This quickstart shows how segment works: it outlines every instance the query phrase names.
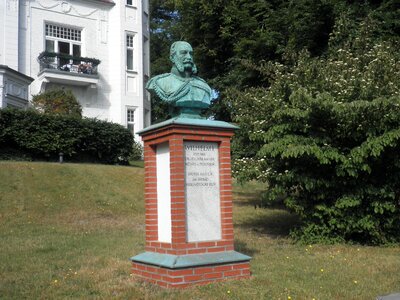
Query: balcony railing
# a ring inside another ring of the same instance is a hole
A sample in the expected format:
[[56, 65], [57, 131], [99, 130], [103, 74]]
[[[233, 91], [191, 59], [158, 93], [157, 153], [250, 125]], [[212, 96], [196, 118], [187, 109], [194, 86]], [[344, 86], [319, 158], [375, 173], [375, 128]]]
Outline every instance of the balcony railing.
[[78, 57], [59, 53], [49, 52], [43, 52], [39, 54], [38, 59], [40, 66], [40, 72], [46, 69], [50, 69], [81, 74], [90, 74], [97, 75], [97, 68], [100, 63], [100, 60], [92, 58], [82, 57]]

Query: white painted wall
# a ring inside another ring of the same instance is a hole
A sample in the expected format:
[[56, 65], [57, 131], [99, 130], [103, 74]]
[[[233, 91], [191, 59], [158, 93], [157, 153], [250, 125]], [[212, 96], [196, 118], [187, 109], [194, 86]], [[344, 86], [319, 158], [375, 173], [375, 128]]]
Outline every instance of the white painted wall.
[[2, 57], [1, 64], [6, 65], [15, 70], [18, 70], [18, 17], [19, 9], [18, 0], [4, 0], [0, 2], [3, 7], [0, 9], [0, 13], [3, 12], [0, 19], [4, 19], [0, 23], [3, 22], [1, 25], [0, 30], [3, 31], [1, 35], [2, 35], [4, 43], [0, 43], [3, 44]]
[[171, 207], [171, 200], [170, 173], [170, 160], [169, 143], [164, 143], [157, 146], [156, 155], [157, 179], [157, 205], [158, 227], [158, 241], [162, 242], [171, 243], [172, 238]]
[[[148, 7], [148, 0], [134, 0], [132, 6], [125, 5], [126, 0], [114, 0], [114, 5], [105, 4], [103, 1], [91, 0], [0, 0], [0, 64], [6, 65], [36, 79], [30, 86], [30, 97], [42, 90], [57, 86], [64, 86], [72, 90], [83, 108], [84, 116], [97, 118], [118, 123], [127, 126], [126, 108], [135, 108], [135, 132], [144, 128], [145, 119], [144, 114], [149, 119], [150, 102], [144, 99], [144, 88], [143, 81], [144, 75], [149, 73], [149, 59], [148, 55], [143, 60], [143, 35], [149, 38], [149, 30], [148, 26], [143, 27], [143, 19], [148, 19], [148, 12], [142, 11]], [[59, 24], [68, 27], [78, 27], [82, 29], [82, 38], [81, 55], [100, 59], [101, 63], [98, 67], [99, 80], [95, 88], [89, 85], [84, 87], [66, 82], [62, 84], [57, 83], [45, 84], [39, 78], [40, 68], [37, 58], [40, 52], [45, 51], [45, 23]], [[126, 70], [126, 32], [135, 33], [134, 47], [135, 63], [136, 68], [133, 73]], [[145, 49], [148, 53], [148, 42]]]

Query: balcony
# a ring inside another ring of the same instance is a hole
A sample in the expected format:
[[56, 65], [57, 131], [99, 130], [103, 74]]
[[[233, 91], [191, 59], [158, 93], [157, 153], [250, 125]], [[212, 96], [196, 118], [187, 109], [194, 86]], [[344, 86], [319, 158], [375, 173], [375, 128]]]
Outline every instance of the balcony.
[[40, 71], [37, 78], [42, 82], [42, 90], [44, 90], [45, 84], [50, 82], [54, 83], [78, 86], [89, 86], [93, 88], [97, 86], [99, 78], [97, 71], [97, 68], [100, 63], [100, 60], [91, 58], [79, 57], [58, 53], [50, 52], [43, 52], [38, 56], [38, 60], [40, 67]]

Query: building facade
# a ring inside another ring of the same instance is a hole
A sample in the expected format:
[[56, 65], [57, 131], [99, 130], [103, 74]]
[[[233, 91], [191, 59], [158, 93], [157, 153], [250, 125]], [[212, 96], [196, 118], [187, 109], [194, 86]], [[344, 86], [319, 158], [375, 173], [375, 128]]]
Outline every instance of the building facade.
[[2, 0], [0, 4], [0, 64], [19, 72], [34, 79], [29, 88], [29, 99], [34, 95], [53, 88], [70, 88], [82, 106], [84, 116], [118, 123], [129, 128], [134, 134], [150, 124], [150, 98], [144, 87], [149, 77], [149, 27], [148, 0]]

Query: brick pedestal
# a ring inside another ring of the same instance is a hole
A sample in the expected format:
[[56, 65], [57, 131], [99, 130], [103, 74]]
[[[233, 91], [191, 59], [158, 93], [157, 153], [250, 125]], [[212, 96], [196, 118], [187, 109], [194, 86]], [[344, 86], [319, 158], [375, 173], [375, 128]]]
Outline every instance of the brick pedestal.
[[[250, 276], [249, 257], [234, 251], [234, 241], [232, 215], [232, 196], [230, 143], [235, 127], [225, 122], [204, 120], [192, 120], [184, 118], [175, 118], [162, 123], [151, 126], [140, 133], [144, 142], [146, 221], [146, 252], [131, 258], [133, 264], [132, 273], [146, 280], [165, 287], [184, 287], [194, 284], [203, 284], [226, 279], [246, 278]], [[220, 217], [218, 221], [220, 228], [210, 228], [219, 238], [215, 240], [190, 240], [188, 230], [187, 194], [185, 172], [185, 146], [188, 142], [192, 142], [196, 145], [215, 145], [218, 152], [219, 186], [218, 199], [212, 199], [218, 202]]]

